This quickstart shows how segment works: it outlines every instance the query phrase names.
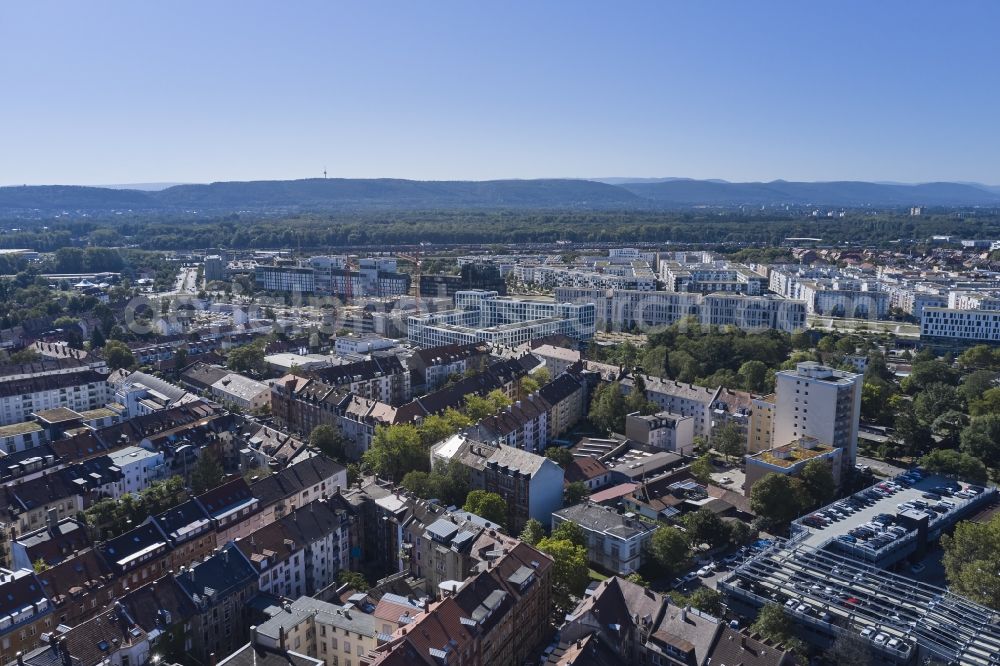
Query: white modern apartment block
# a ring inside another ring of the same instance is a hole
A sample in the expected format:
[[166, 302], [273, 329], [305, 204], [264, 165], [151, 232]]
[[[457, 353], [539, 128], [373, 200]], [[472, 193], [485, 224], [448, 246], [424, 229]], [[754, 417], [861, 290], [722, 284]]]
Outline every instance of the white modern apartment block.
[[668, 291], [708, 294], [716, 292], [760, 295], [766, 292], [768, 279], [745, 266], [722, 261], [695, 264], [678, 262], [674, 260], [662, 260], [659, 266], [660, 278]]
[[85, 368], [80, 372], [29, 377], [0, 382], [0, 426], [27, 421], [33, 412], [62, 407], [78, 412], [82, 412], [103, 407], [112, 398], [112, 392], [106, 376], [89, 369]]
[[750, 296], [738, 294], [707, 294], [662, 291], [646, 292], [631, 290], [609, 290], [560, 287], [555, 290], [555, 300], [574, 303], [594, 303], [596, 324], [616, 330], [646, 329], [671, 325], [690, 317], [703, 326], [734, 326], [747, 331], [774, 329], [790, 332], [800, 330], [806, 326], [806, 306], [804, 302], [776, 297], [772, 295]]
[[645, 262], [637, 262], [633, 265], [602, 267], [601, 271], [581, 269], [563, 266], [520, 264], [513, 269], [514, 277], [527, 284], [533, 284], [551, 288], [563, 286], [598, 288], [632, 289], [642, 291], [654, 291], [656, 287], [656, 276]]
[[970, 310], [988, 310], [995, 311], [1000, 310], [1000, 296], [995, 293], [986, 291], [960, 291], [957, 290], [949, 292], [948, 297], [947, 308], [951, 309]]
[[153, 452], [136, 446], [129, 446], [107, 454], [114, 466], [121, 470], [123, 477], [119, 482], [120, 490], [116, 497], [126, 494], [137, 494], [157, 481], [163, 479], [167, 470], [162, 451]]
[[858, 431], [860, 416], [863, 375], [834, 369], [814, 362], [798, 363], [796, 369], [776, 373], [776, 392], [772, 444], [779, 447], [809, 436], [822, 443], [844, 451], [843, 464], [845, 468], [853, 468], [856, 459]]
[[537, 338], [558, 333], [582, 340], [591, 339], [595, 331], [593, 303], [578, 304], [505, 297], [500, 297], [496, 291], [471, 290], [457, 292], [455, 296], [455, 310], [408, 317], [408, 338], [411, 343], [423, 347], [429, 347], [485, 341], [493, 345], [516, 346]]
[[769, 275], [769, 286], [772, 291], [788, 298], [805, 301], [808, 314], [855, 318], [880, 319], [888, 318], [890, 306], [890, 293], [881, 289], [878, 281], [851, 273], [845, 274], [834, 268], [807, 268], [783, 266], [772, 268]]
[[921, 321], [921, 338], [962, 340], [966, 341], [1000, 343], [1000, 310], [960, 309], [930, 307], [924, 309]]

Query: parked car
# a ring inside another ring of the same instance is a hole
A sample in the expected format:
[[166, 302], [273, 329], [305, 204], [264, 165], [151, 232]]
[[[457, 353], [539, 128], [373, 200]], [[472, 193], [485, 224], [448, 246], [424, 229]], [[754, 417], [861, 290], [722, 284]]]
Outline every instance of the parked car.
[[927, 567], [922, 563], [915, 563], [910, 566], [911, 572], [915, 574], [919, 574], [923, 572]]

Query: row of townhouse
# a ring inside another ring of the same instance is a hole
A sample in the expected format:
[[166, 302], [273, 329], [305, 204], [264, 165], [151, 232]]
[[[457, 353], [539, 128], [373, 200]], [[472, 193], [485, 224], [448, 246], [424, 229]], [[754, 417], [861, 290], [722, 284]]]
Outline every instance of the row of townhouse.
[[503, 444], [531, 452], [542, 453], [554, 440], [567, 431], [585, 416], [588, 403], [588, 384], [581, 374], [568, 372], [562, 374], [535, 392], [513, 403], [496, 414], [484, 418], [471, 428], [469, 433], [478, 440]]
[[507, 506], [506, 527], [513, 533], [519, 533], [530, 518], [548, 525], [552, 513], [562, 507], [564, 476], [563, 469], [545, 456], [518, 448], [484, 442], [463, 434], [457, 434], [431, 448], [431, 466], [436, 467], [451, 463], [460, 464], [468, 470], [470, 487], [496, 493], [503, 498]]
[[317, 379], [287, 375], [273, 383], [271, 391], [271, 412], [279, 425], [293, 432], [308, 435], [318, 424], [335, 426], [351, 444], [348, 453], [349, 457], [357, 458], [369, 448], [376, 426], [400, 423], [414, 423], [431, 414], [439, 414], [450, 408], [461, 408], [469, 394], [484, 395], [498, 389], [509, 397], [516, 398], [519, 380], [541, 363], [530, 353], [520, 357], [495, 362], [481, 372], [433, 392], [396, 407], [384, 402], [348, 393]]
[[306, 374], [342, 392], [348, 392], [366, 398], [400, 406], [411, 399], [411, 376], [409, 371], [395, 354], [376, 351], [369, 359], [337, 366], [309, 370]]
[[[18, 623], [0, 627], [0, 656], [36, 648], [42, 631], [83, 622], [101, 612], [115, 598], [174, 573], [189, 577], [202, 563], [220, 555], [238, 558], [250, 573], [254, 594], [260, 587], [262, 572], [243, 556], [244, 543], [264, 542], [267, 533], [279, 531], [284, 542], [295, 543], [302, 570], [298, 577], [302, 594], [330, 585], [348, 561], [351, 544], [350, 506], [338, 495], [346, 485], [346, 469], [325, 457], [317, 456], [286, 468], [249, 487], [239, 476], [162, 513], [149, 517], [144, 523], [124, 533], [91, 546], [85, 535], [73, 542], [70, 555], [68, 530], [83, 527], [53, 507], [48, 514], [44, 543], [40, 543], [39, 530], [21, 536], [27, 559], [46, 553], [41, 559], [52, 566], [36, 574], [44, 609], [56, 619], [46, 624], [40, 613], [36, 628]], [[228, 627], [222, 622], [204, 627], [201, 643], [218, 655], [236, 647], [225, 642], [230, 632], [245, 629], [246, 624]], [[209, 594], [192, 597], [194, 604], [215, 608]], [[218, 595], [220, 587], [211, 582], [218, 574], [204, 577], [204, 587]], [[246, 597], [233, 607], [243, 614]], [[74, 515], [83, 506], [76, 500], [72, 506]], [[26, 574], [17, 573], [17, 581]]]
[[397, 629], [385, 644], [377, 647], [372, 666], [422, 665], [433, 666], [444, 663], [454, 666], [514, 666], [525, 663], [546, 638], [546, 626], [552, 603], [552, 582], [554, 563], [550, 557], [523, 543], [494, 552], [489, 559], [479, 565], [473, 575], [455, 586], [455, 591], [432, 603], [411, 622]]

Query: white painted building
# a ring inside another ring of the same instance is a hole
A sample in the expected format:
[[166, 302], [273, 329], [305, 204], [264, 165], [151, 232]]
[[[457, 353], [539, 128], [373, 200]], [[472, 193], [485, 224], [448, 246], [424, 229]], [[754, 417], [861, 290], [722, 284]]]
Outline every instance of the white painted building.
[[822, 443], [844, 451], [843, 462], [845, 469], [853, 468], [856, 459], [858, 431], [860, 416], [863, 375], [834, 369], [814, 362], [798, 363], [796, 369], [776, 373], [776, 395], [773, 422], [773, 446], [780, 447], [808, 436]]
[[1000, 310], [960, 309], [930, 307], [924, 309], [921, 321], [921, 338], [962, 340], [971, 342], [1000, 343]]
[[129, 446], [107, 454], [114, 466], [121, 470], [123, 477], [118, 483], [120, 487], [116, 498], [126, 493], [137, 494], [157, 481], [166, 477], [167, 468], [162, 451], [155, 452], [136, 446]]

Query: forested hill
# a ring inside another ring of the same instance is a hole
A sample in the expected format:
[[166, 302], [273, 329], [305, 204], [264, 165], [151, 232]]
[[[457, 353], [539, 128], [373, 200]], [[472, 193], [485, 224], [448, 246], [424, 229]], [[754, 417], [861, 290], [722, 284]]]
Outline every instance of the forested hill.
[[395, 179], [330, 179], [279, 181], [224, 182], [200, 185], [179, 185], [156, 191], [70, 186], [20, 186], [0, 188], [0, 214], [4, 217], [133, 212], [170, 214], [250, 212], [502, 209], [521, 210], [675, 210], [696, 207], [775, 206], [903, 207], [914, 206], [1000, 206], [1000, 193], [987, 187], [961, 183], [935, 183], [908, 185], [859, 182], [805, 182], [733, 183], [721, 181], [674, 179], [661, 182], [618, 182], [614, 184], [590, 180], [559, 179], [474, 181], [419, 181]]

